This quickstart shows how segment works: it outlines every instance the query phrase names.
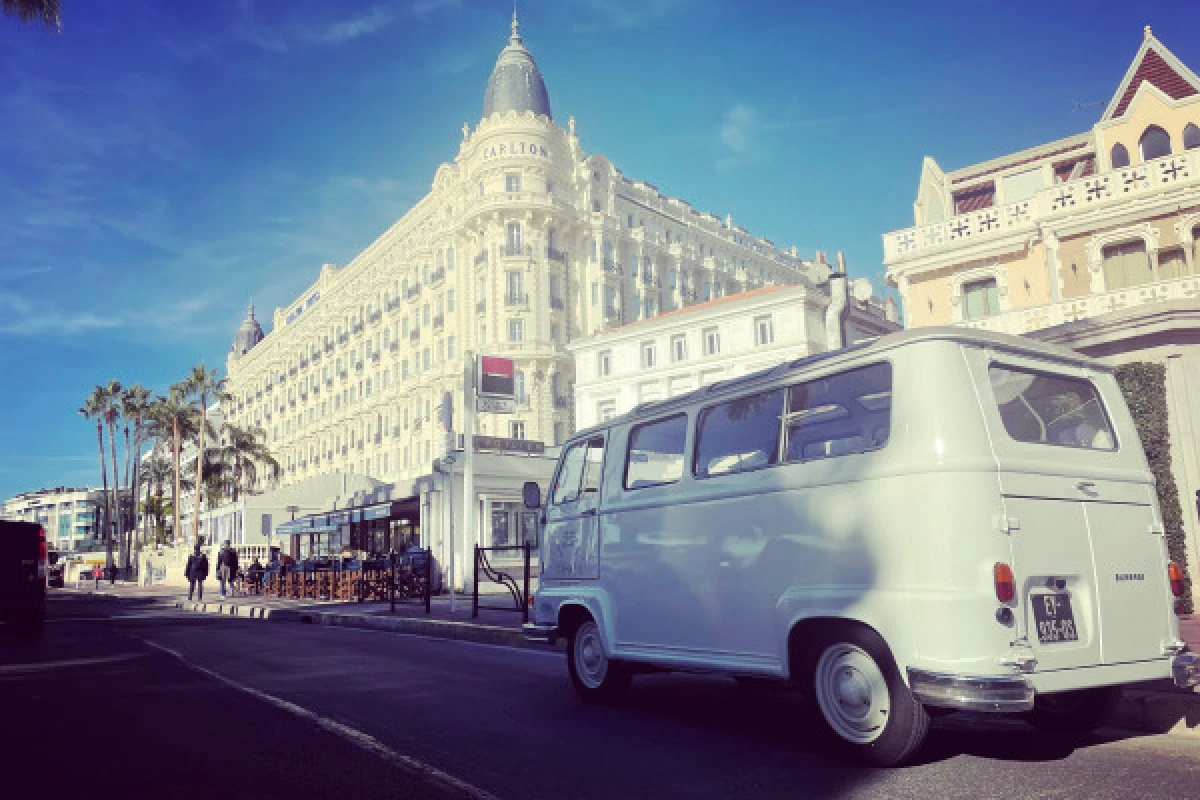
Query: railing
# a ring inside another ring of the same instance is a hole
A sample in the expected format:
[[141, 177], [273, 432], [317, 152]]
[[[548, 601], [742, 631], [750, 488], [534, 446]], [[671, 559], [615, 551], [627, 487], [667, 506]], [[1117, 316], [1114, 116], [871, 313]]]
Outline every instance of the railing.
[[564, 396], [556, 395], [554, 398], [554, 407], [560, 409], [564, 409], [568, 408], [569, 402], [568, 398]]
[[421, 284], [417, 283], [410, 287], [408, 289], [405, 293], [405, 297], [410, 300], [416, 297], [420, 294], [421, 288]]
[[474, 258], [474, 266], [478, 266], [487, 262], [488, 260], [488, 253], [485, 249], [476, 254]]
[[485, 313], [487, 305], [485, 300], [481, 300], [475, 303], [475, 307], [476, 313]]
[[532, 255], [532, 250], [531, 246], [517, 246], [509, 244], [506, 244], [503, 250], [503, 255], [506, 257], [519, 257]]
[[564, 299], [557, 297], [550, 297], [550, 308], [553, 310], [564, 310], [565, 306]]
[[443, 328], [445, 320], [443, 315], [436, 315], [433, 317], [432, 324], [434, 329], [439, 330]]
[[608, 257], [603, 260], [603, 272], [611, 274], [620, 275], [622, 271], [620, 265]]
[[567, 254], [563, 251], [558, 250], [552, 247], [547, 247], [546, 256], [548, 260], [565, 264], [567, 261]]
[[1000, 206], [954, 216], [943, 221], [884, 234], [885, 263], [889, 263], [913, 257], [922, 251], [995, 236], [1003, 233], [1030, 230], [1046, 219], [1080, 213], [1088, 209], [1113, 205], [1131, 197], [1200, 183], [1200, 152], [1188, 152], [1043, 188], [1032, 197]]
[[413, 328], [410, 333], [409, 337], [410, 341], [414, 342], [419, 341], [420, 337], [420, 328]]
[[505, 305], [510, 308], [514, 307], [527, 308], [529, 303], [528, 296], [527, 294], [515, 295], [505, 295]]
[[445, 267], [434, 270], [430, 277], [430, 284], [437, 284], [445, 278], [446, 272]]
[[[480, 608], [504, 611], [514, 611], [523, 614], [523, 621], [528, 623], [528, 604], [530, 581], [530, 563], [531, 547], [527, 541], [524, 545], [484, 548], [476, 545], [474, 549], [474, 571], [472, 616], [477, 617]], [[513, 607], [481, 606], [479, 600], [480, 572], [488, 581], [500, 584], [507, 590], [513, 601]], [[488, 553], [503, 553], [521, 553], [523, 557], [523, 581], [519, 585], [515, 578], [506, 572], [496, 569], [491, 563]]]
[[1091, 294], [1054, 303], [1009, 311], [979, 319], [960, 321], [961, 326], [1020, 335], [1047, 328], [1129, 308], [1175, 300], [1200, 301], [1200, 277], [1188, 276], [1180, 278]]

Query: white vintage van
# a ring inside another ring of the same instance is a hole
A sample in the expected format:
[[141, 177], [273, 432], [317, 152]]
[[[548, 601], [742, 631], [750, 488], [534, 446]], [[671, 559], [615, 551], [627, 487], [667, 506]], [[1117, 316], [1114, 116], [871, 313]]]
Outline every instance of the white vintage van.
[[[1125, 683], [1171, 677], [1184, 686], [1200, 681], [1197, 659], [1180, 639], [1173, 597], [1183, 592], [1182, 571], [1169, 563], [1153, 483], [1133, 422], [1109, 368], [1076, 353], [1023, 338], [952, 328], [908, 330], [639, 407], [628, 414], [576, 435], [565, 445], [545, 502], [540, 581], [526, 635], [534, 639], [566, 638], [569, 676], [585, 700], [613, 699], [627, 688], [634, 673], [665, 668], [784, 680], [811, 693], [829, 730], [855, 754], [873, 765], [900, 764], [921, 746], [931, 714], [948, 709], [1022, 714], [1043, 729], [1083, 732], [1102, 724]], [[529, 484], [525, 504], [543, 506], [537, 484]]]

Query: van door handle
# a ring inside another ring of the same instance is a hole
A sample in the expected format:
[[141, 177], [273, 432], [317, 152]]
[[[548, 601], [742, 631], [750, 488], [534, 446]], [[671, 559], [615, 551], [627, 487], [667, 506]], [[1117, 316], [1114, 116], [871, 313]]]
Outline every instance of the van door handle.
[[597, 510], [593, 508], [592, 509], [588, 509], [581, 512], [581, 516], [596, 516]]
[[1096, 497], [1100, 494], [1094, 489], [1095, 485], [1093, 482], [1087, 481], [1081, 481], [1076, 484], [1076, 489], [1090, 497]]

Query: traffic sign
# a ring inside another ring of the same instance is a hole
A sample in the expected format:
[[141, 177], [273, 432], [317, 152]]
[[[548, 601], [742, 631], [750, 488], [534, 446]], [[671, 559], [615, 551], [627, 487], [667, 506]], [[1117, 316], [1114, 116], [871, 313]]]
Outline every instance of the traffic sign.
[[479, 360], [479, 366], [478, 395], [483, 396], [513, 398], [515, 394], [515, 369], [513, 359], [493, 356], [481, 356]]

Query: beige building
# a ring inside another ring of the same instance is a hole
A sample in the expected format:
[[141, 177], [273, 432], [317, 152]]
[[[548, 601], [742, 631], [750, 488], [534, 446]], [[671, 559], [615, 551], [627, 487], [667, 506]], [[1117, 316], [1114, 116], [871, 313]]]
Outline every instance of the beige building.
[[1099, 120], [1086, 132], [948, 172], [928, 156], [922, 165], [912, 227], [886, 234], [883, 241], [888, 280], [900, 292], [906, 324], [913, 326], [955, 324], [1026, 335], [1065, 345], [1115, 364], [1148, 360], [1166, 365], [1173, 467], [1179, 488], [1193, 574], [1200, 563], [1200, 535], [1196, 499], [1200, 484], [1200, 244], [1200, 79], [1146, 28], [1141, 46]]

